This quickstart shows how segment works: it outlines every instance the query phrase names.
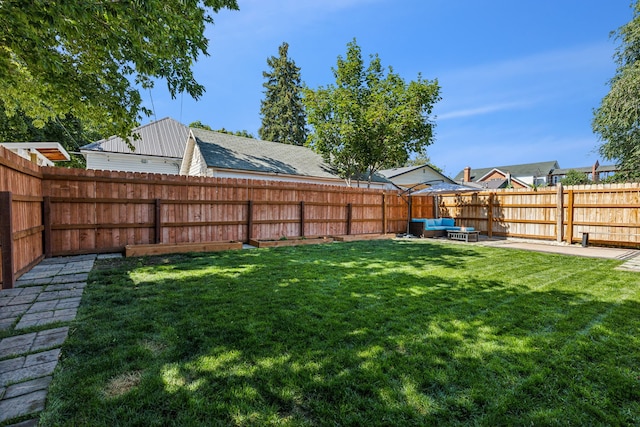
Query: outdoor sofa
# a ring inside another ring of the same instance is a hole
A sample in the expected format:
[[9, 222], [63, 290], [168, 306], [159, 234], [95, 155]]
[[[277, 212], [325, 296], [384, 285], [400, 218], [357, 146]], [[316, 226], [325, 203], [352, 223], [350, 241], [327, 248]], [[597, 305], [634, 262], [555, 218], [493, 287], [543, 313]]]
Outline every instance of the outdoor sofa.
[[456, 226], [454, 218], [412, 218], [409, 225], [409, 234], [420, 237], [441, 237], [445, 236], [448, 230], [459, 231], [463, 229], [469, 231], [474, 231], [474, 227], [464, 227]]

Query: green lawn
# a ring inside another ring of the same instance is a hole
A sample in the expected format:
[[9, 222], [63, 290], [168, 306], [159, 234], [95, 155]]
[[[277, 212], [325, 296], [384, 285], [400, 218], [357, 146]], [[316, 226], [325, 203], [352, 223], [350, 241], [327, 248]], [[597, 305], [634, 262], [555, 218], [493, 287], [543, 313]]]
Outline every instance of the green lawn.
[[41, 425], [105, 426], [314, 425], [640, 425], [640, 274], [614, 270], [620, 262], [457, 244], [413, 240], [409, 241], [376, 241], [104, 261], [97, 262], [54, 378]]

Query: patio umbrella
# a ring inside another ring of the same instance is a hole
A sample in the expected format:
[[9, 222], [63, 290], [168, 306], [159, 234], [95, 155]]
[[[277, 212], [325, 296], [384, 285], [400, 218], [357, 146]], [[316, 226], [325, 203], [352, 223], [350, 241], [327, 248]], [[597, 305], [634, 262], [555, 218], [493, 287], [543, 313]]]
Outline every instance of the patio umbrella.
[[[446, 195], [468, 193], [473, 192], [477, 192], [481, 191], [481, 189], [469, 187], [463, 185], [440, 182], [441, 183], [434, 184], [429, 187], [413, 192], [408, 195], [413, 196], [417, 195], [430, 196], [428, 195], [435, 196], [435, 204], [437, 208], [438, 205], [438, 195]], [[436, 208], [436, 217], [438, 217], [438, 209]]]
[[435, 195], [458, 194], [472, 192], [477, 192], [481, 191], [481, 189], [469, 187], [463, 185], [453, 184], [441, 182], [430, 186], [426, 188], [419, 190], [410, 193], [410, 196], [419, 195]]

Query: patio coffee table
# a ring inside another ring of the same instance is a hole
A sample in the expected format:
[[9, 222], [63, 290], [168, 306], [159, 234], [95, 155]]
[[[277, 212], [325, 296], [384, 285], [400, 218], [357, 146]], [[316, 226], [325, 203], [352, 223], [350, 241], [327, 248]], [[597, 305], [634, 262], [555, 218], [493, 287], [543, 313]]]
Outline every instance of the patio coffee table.
[[479, 242], [479, 231], [455, 230], [447, 230], [447, 237], [451, 240], [457, 240], [467, 242]]

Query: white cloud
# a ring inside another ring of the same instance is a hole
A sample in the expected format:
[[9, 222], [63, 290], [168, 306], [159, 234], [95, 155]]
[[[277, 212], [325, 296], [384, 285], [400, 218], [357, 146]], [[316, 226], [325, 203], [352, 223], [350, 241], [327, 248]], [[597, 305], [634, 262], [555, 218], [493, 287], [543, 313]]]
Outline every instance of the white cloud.
[[504, 110], [509, 110], [523, 108], [530, 106], [533, 102], [508, 102], [502, 103], [484, 105], [472, 108], [457, 110], [437, 115], [437, 120], [440, 121], [449, 119], [462, 118], [488, 114]]
[[613, 46], [606, 43], [598, 43], [570, 49], [557, 50], [486, 64], [482, 64], [462, 69], [440, 72], [439, 81], [442, 87], [443, 99], [436, 108], [442, 113], [437, 114], [437, 120], [445, 120], [465, 118], [512, 110], [525, 109], [588, 95], [583, 88], [592, 86], [593, 71], [597, 69], [604, 75], [613, 68], [611, 58]]

